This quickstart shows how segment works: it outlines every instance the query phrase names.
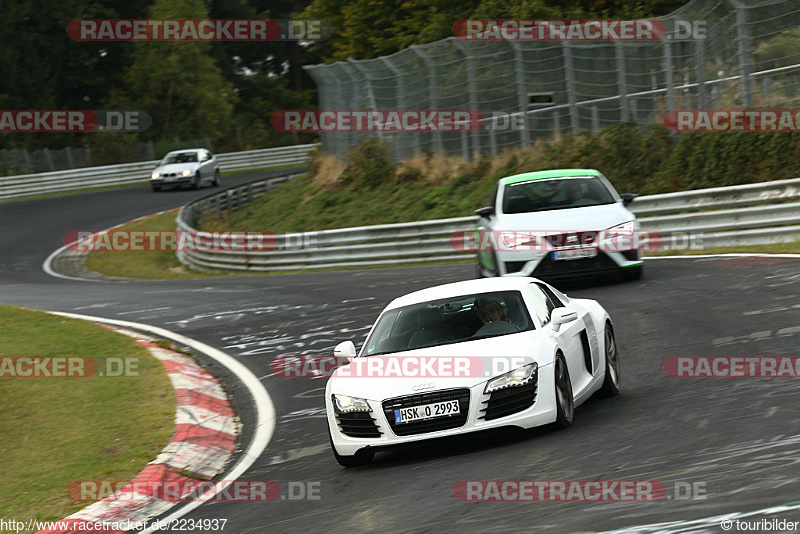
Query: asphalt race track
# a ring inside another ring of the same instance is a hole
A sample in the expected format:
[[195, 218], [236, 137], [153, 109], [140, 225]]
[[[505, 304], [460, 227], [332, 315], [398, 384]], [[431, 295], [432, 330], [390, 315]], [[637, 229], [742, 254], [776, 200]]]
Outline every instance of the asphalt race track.
[[[262, 458], [246, 473], [249, 480], [320, 482], [320, 500], [206, 504], [189, 513], [188, 518], [227, 518], [226, 533], [294, 532], [592, 532], [762, 510], [798, 500], [800, 484], [800, 410], [797, 379], [685, 379], [668, 377], [662, 365], [670, 356], [775, 355], [800, 356], [800, 260], [772, 258], [715, 258], [648, 261], [643, 281], [563, 288], [572, 296], [599, 299], [615, 320], [622, 365], [622, 395], [611, 399], [592, 399], [576, 411], [574, 427], [564, 431], [495, 432], [379, 453], [370, 467], [344, 470], [330, 453], [323, 412], [324, 379], [290, 379], [271, 376], [270, 363], [277, 355], [329, 355], [335, 343], [352, 338], [359, 345], [378, 312], [390, 299], [415, 289], [472, 277], [472, 266], [441, 266], [174, 281], [84, 282], [52, 278], [40, 266], [69, 230], [98, 230], [208, 194], [211, 190], [153, 193], [147, 187], [132, 188], [0, 205], [0, 303], [64, 311], [157, 325], [205, 342], [236, 357], [260, 378], [274, 401], [277, 417], [275, 433]], [[667, 486], [667, 499], [653, 503], [574, 502], [570, 503], [465, 503], [454, 498], [453, 487], [459, 480], [504, 480], [659, 480]], [[211, 367], [225, 378], [245, 427], [242, 449], [251, 435], [253, 415], [246, 391], [222, 370]], [[683, 500], [673, 493], [674, 484], [702, 484], [706, 499]], [[791, 510], [763, 517], [800, 521], [800, 506]], [[226, 186], [253, 179], [255, 174], [224, 178]], [[721, 532], [712, 522], [696, 531]]]

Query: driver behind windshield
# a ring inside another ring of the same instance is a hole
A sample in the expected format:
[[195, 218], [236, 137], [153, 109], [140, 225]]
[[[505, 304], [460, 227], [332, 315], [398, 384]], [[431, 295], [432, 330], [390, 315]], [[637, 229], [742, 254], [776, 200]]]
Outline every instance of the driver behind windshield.
[[511, 322], [505, 315], [501, 306], [500, 303], [494, 300], [490, 300], [490, 301], [478, 303], [476, 309], [478, 315], [484, 325], [494, 322], [502, 321]]

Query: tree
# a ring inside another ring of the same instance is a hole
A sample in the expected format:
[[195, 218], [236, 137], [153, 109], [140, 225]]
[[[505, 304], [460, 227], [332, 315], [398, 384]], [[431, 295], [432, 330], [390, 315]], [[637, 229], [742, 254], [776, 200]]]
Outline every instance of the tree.
[[[134, 44], [133, 61], [125, 76], [126, 84], [125, 94], [115, 94], [114, 105], [146, 110], [153, 118], [153, 126], [143, 134], [145, 139], [199, 139], [207, 136], [213, 139], [220, 139], [231, 134], [232, 128], [232, 114], [236, 98], [233, 85], [224, 79], [221, 71], [210, 54], [211, 43], [204, 41], [165, 41], [161, 42], [138, 42]], [[148, 13], [150, 19], [208, 19], [208, 13], [202, 0], [156, 0]]]

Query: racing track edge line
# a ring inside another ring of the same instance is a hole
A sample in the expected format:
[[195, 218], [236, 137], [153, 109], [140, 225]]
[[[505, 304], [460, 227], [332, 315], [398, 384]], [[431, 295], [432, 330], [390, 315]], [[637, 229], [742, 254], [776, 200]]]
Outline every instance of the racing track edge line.
[[[226, 353], [201, 342], [163, 328], [139, 323], [72, 313], [50, 311], [51, 314], [78, 319], [137, 329], [147, 332], [181, 343], [207, 355], [225, 367], [239, 378], [253, 397], [256, 414], [256, 424], [252, 440], [235, 465], [226, 475], [226, 480], [215, 485], [215, 490], [206, 494], [202, 500], [192, 501], [164, 518], [161, 520], [167, 522], [180, 518], [211, 499], [246, 472], [265, 450], [274, 433], [276, 416], [273, 402], [267, 391], [255, 375], [241, 363]], [[141, 531], [141, 534], [148, 534], [154, 532], [154, 527]]]

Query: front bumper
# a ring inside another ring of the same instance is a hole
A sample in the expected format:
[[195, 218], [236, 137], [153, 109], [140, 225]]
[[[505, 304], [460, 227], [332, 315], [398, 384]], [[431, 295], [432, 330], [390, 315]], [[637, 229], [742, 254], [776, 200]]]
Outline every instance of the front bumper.
[[[467, 433], [512, 426], [526, 428], [552, 423], [556, 418], [556, 403], [554, 389], [553, 363], [538, 367], [536, 379], [531, 384], [497, 391], [490, 394], [484, 394], [486, 382], [467, 388], [448, 389], [377, 400], [368, 400], [371, 410], [369, 414], [362, 412], [358, 417], [348, 417], [345, 422], [335, 412], [331, 398], [326, 398], [327, 418], [334, 446], [340, 455], [352, 455], [364, 448], [376, 449]], [[394, 408], [423, 404], [459, 397], [462, 413], [448, 418], [440, 418], [396, 425], [390, 416]], [[404, 404], [403, 399], [407, 400], [412, 404]]]
[[553, 251], [543, 252], [523, 252], [507, 251], [495, 253], [497, 271], [500, 275], [523, 276], [531, 276], [545, 280], [592, 277], [598, 275], [621, 272], [629, 268], [642, 266], [641, 250], [634, 249], [619, 251], [606, 251], [598, 250], [596, 256], [588, 258], [561, 260], [553, 260]]

